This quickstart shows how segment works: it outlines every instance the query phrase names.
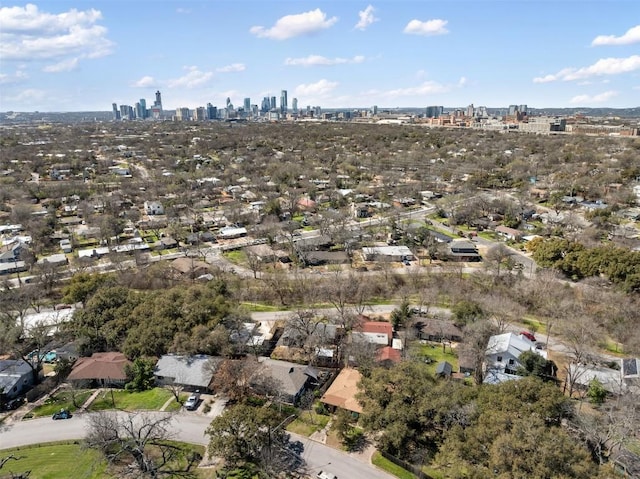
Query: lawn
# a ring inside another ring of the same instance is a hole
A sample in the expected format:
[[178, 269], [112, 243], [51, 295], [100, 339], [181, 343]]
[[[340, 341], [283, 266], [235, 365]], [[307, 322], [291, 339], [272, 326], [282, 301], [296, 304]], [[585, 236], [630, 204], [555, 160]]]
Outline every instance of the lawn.
[[245, 252], [241, 250], [231, 250], [223, 253], [223, 256], [233, 263], [238, 264], [246, 263], [247, 260]]
[[318, 414], [311, 412], [311, 417], [308, 411], [304, 411], [297, 418], [288, 425], [286, 429], [291, 432], [309, 437], [314, 432], [322, 430], [327, 424], [329, 422], [330, 416]]
[[[30, 413], [30, 417], [35, 417], [50, 416], [55, 412], [65, 409], [74, 412], [89, 398], [93, 391], [91, 390], [80, 390], [76, 391], [66, 390], [60, 390], [48, 398], [43, 405], [35, 407]], [[75, 407], [73, 397], [75, 394], [75, 403], [79, 407]]]
[[278, 311], [284, 309], [283, 307], [270, 305], [260, 303], [242, 302], [239, 305], [246, 309], [250, 312], [269, 312]]
[[159, 410], [172, 395], [170, 391], [162, 388], [155, 388], [150, 390], [141, 392], [132, 392], [121, 390], [104, 390], [93, 402], [88, 409], [95, 411], [110, 409], [118, 409], [131, 411], [138, 410]]
[[454, 351], [447, 345], [445, 347], [445, 351], [443, 351], [442, 343], [428, 343], [426, 344], [417, 344], [415, 353], [427, 363], [430, 371], [435, 374], [436, 365], [442, 361], [446, 361], [450, 363], [454, 372], [459, 370], [458, 358]]
[[412, 473], [390, 461], [383, 457], [380, 452], [376, 451], [372, 457], [372, 463], [379, 468], [401, 479], [416, 479], [416, 476]]
[[180, 397], [180, 402], [175, 401], [175, 397], [171, 402], [164, 411], [172, 412], [179, 411], [182, 407], [182, 406], [187, 399], [189, 395], [188, 393], [182, 393], [178, 396]]
[[[68, 442], [52, 443], [15, 448], [1, 451], [3, 457], [13, 454], [21, 459], [16, 461], [12, 460], [6, 463], [2, 470], [3, 475], [11, 473], [23, 473], [31, 470], [30, 478], [35, 479], [79, 478], [88, 479], [115, 479], [121, 475], [107, 473], [107, 464], [98, 451], [84, 448], [79, 441]], [[179, 443], [174, 443], [188, 454], [192, 451], [204, 455], [204, 447]], [[213, 470], [203, 469], [193, 470], [199, 478], [206, 479], [215, 477]], [[186, 467], [186, 462], [182, 460], [175, 465], [179, 468]]]
[[85, 449], [76, 441], [67, 443], [54, 443], [22, 447], [2, 451], [3, 458], [12, 454], [21, 459], [16, 461], [12, 460], [6, 463], [2, 470], [2, 474], [16, 473], [23, 473], [31, 470], [30, 478], [37, 479], [77, 478], [92, 479], [99, 479], [116, 478], [106, 472], [107, 464], [97, 451]]

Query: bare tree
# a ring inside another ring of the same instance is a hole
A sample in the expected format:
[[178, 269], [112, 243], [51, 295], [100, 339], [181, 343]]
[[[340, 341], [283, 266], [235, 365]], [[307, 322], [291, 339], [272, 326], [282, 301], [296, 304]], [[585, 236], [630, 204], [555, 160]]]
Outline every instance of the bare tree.
[[[163, 477], [195, 477], [190, 470], [201, 459], [194, 455], [185, 458], [183, 449], [170, 442], [172, 435], [170, 431], [170, 425], [173, 419], [172, 415], [154, 415], [141, 413], [105, 412], [94, 413], [89, 417], [88, 432], [86, 439], [87, 446], [100, 451], [112, 466], [128, 462], [129, 468], [135, 470], [136, 477], [158, 478]], [[186, 459], [187, 466], [182, 468], [178, 465]]]

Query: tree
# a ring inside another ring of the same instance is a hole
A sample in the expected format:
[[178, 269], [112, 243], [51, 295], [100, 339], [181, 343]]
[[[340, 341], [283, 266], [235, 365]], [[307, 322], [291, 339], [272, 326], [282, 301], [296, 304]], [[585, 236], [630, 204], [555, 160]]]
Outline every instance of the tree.
[[206, 432], [210, 436], [209, 449], [211, 454], [223, 458], [229, 467], [240, 467], [248, 463], [257, 466], [259, 470], [269, 478], [274, 477], [283, 472], [290, 473], [302, 470], [304, 462], [300, 455], [301, 446], [291, 442], [289, 436], [283, 429], [284, 419], [273, 410], [266, 408], [258, 408], [247, 405], [236, 405], [226, 409], [222, 414], [214, 419]]
[[603, 404], [606, 398], [608, 393], [604, 386], [598, 379], [594, 377], [589, 383], [587, 392], [587, 396], [592, 404], [598, 405]]
[[394, 329], [398, 329], [406, 326], [408, 322], [411, 318], [413, 314], [411, 310], [409, 301], [404, 298], [398, 308], [394, 309], [391, 313], [390, 319]]
[[125, 385], [125, 389], [132, 391], [144, 391], [152, 388], [155, 382], [154, 371], [155, 361], [150, 358], [139, 357], [134, 360], [132, 364], [127, 364], [125, 367], [125, 371], [127, 378], [127, 382]]
[[[170, 415], [154, 415], [142, 413], [108, 412], [100, 412], [88, 416], [88, 432], [85, 439], [87, 446], [101, 452], [112, 466], [127, 463], [136, 470], [138, 477], [152, 478], [169, 477], [196, 477], [191, 471], [192, 467], [199, 462], [201, 458], [195, 455], [189, 454], [182, 448], [171, 441], [170, 425], [174, 418]], [[179, 466], [186, 463], [186, 466]]]
[[557, 367], [552, 360], [548, 360], [535, 352], [531, 351], [524, 351], [518, 359], [520, 366], [517, 371], [517, 374], [523, 376], [535, 376], [544, 380], [555, 379], [557, 371]]
[[63, 301], [75, 304], [75, 303], [81, 302], [83, 309], [90, 297], [101, 288], [105, 284], [111, 281], [110, 275], [100, 274], [92, 274], [83, 272], [75, 274], [63, 289]]
[[485, 263], [490, 271], [494, 274], [494, 283], [498, 281], [501, 277], [501, 272], [504, 270], [511, 271], [516, 264], [514, 259], [515, 253], [502, 243], [500, 243], [488, 249], [484, 259], [485, 259]]

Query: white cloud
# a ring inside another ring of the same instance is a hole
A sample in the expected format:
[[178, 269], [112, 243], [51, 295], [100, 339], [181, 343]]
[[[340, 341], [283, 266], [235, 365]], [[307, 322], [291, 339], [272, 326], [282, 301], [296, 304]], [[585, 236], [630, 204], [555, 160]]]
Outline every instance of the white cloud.
[[619, 94], [615, 91], [607, 91], [593, 96], [584, 94], [573, 97], [570, 101], [573, 104], [579, 104], [581, 105], [597, 103], [603, 103], [608, 101]]
[[43, 99], [47, 96], [45, 91], [37, 89], [25, 89], [12, 96], [8, 96], [2, 99], [8, 103], [14, 103], [19, 104], [30, 105]]
[[0, 73], [0, 84], [7, 84], [18, 83], [26, 80], [29, 78], [26, 72], [22, 70], [17, 70], [14, 74], [10, 74]]
[[354, 56], [353, 58], [342, 58], [338, 57], [334, 58], [329, 58], [318, 55], [308, 55], [310, 56], [299, 58], [286, 58], [284, 64], [290, 66], [302, 66], [306, 67], [315, 66], [328, 66], [342, 64], [355, 64], [365, 62], [365, 57], [361, 55]]
[[458, 86], [461, 87], [463, 87], [467, 85], [468, 83], [468, 79], [465, 77], [461, 77], [458, 82]]
[[242, 63], [235, 63], [233, 64], [227, 65], [216, 69], [216, 71], [221, 73], [238, 72], [244, 71], [247, 67]]
[[189, 88], [194, 88], [203, 85], [213, 78], [213, 72], [202, 72], [196, 66], [186, 67], [185, 66], [186, 74], [179, 78], [168, 81], [168, 86], [172, 88], [178, 87]]
[[321, 97], [325, 96], [333, 91], [338, 86], [338, 82], [334, 82], [324, 79], [322, 79], [317, 82], [308, 84], [302, 84], [298, 85], [295, 89], [295, 95], [299, 97]]
[[615, 45], [627, 45], [640, 42], [640, 24], [629, 29], [626, 33], [621, 36], [617, 37], [613, 35], [600, 35], [595, 38], [592, 42], [592, 46]]
[[412, 87], [390, 90], [385, 93], [386, 96], [393, 98], [408, 96], [421, 96], [449, 92], [452, 87], [432, 81], [427, 81], [415, 87]]
[[640, 55], [634, 55], [624, 58], [609, 58], [601, 59], [592, 65], [578, 69], [574, 68], [566, 68], [555, 74], [551, 74], [541, 77], [537, 77], [533, 79], [533, 83], [545, 83], [555, 81], [570, 81], [587, 79], [595, 76], [608, 75], [613, 75], [631, 72], [640, 69]]
[[375, 22], [380, 20], [374, 16], [375, 9], [372, 5], [368, 5], [363, 11], [359, 11], [359, 20], [355, 27], [357, 29], [361, 30], [365, 30], [369, 26]]
[[131, 86], [135, 88], [152, 88], [158, 86], [158, 82], [151, 76], [147, 75], [134, 82]]
[[107, 29], [95, 23], [103, 18], [101, 12], [94, 9], [83, 11], [72, 9], [60, 14], [53, 14], [41, 11], [33, 3], [22, 7], [0, 7], [0, 56], [7, 60], [45, 60], [58, 59], [60, 66], [52, 65], [45, 71], [62, 71], [63, 62], [91, 58], [98, 58], [112, 53], [114, 43], [107, 38]]
[[278, 19], [274, 26], [270, 28], [266, 28], [262, 26], [257, 26], [251, 27], [250, 32], [260, 38], [268, 38], [278, 40], [284, 40], [298, 36], [316, 33], [322, 30], [329, 28], [337, 22], [337, 17], [327, 18], [326, 14], [319, 9], [315, 9], [304, 13], [292, 15], [288, 15]]
[[432, 19], [424, 22], [416, 19], [413, 19], [408, 23], [403, 31], [406, 34], [412, 34], [426, 36], [430, 36], [447, 34], [448, 30], [445, 28], [448, 22], [448, 21], [440, 19]]
[[80, 59], [76, 57], [61, 61], [57, 63], [46, 66], [43, 69], [44, 72], [57, 73], [61, 72], [74, 70], [77, 66]]

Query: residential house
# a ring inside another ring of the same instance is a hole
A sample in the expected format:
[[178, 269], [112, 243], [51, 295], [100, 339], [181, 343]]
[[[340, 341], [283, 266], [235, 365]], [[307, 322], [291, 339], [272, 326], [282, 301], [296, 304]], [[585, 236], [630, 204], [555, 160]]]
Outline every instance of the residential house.
[[640, 393], [640, 359], [636, 358], [626, 358], [621, 360], [616, 369], [606, 366], [595, 364], [570, 364], [568, 377], [572, 379], [577, 387], [587, 389], [594, 379], [599, 381], [607, 392], [614, 395], [619, 395], [631, 391], [636, 393]]
[[185, 257], [181, 257], [171, 261], [171, 268], [181, 274], [190, 278], [196, 278], [211, 272], [211, 265], [205, 262], [196, 260], [193, 258]]
[[37, 260], [37, 264], [42, 265], [47, 264], [55, 266], [59, 266], [68, 264], [68, 259], [64, 253], [53, 254], [48, 256], [42, 257]]
[[391, 323], [384, 321], [361, 321], [352, 333], [352, 338], [357, 338], [362, 339], [370, 343], [383, 346], [391, 346], [393, 338], [393, 328]]
[[74, 250], [73, 249], [71, 242], [69, 239], [61, 239], [59, 243], [60, 247], [64, 254], [65, 253], [70, 253]]
[[391, 346], [385, 346], [376, 350], [376, 363], [387, 366], [391, 366], [398, 363], [402, 361], [402, 355], [401, 348], [397, 349]]
[[295, 405], [308, 386], [317, 382], [318, 378], [318, 371], [313, 367], [289, 362], [276, 360], [263, 357], [259, 359], [261, 366], [260, 370], [254, 378], [254, 381], [260, 381], [266, 377], [272, 379], [277, 385], [277, 389], [281, 395], [280, 399], [286, 403]]
[[453, 322], [439, 319], [427, 319], [425, 320], [421, 320], [417, 325], [419, 332], [420, 338], [425, 340], [443, 342], [441, 341], [462, 342], [463, 338], [463, 333], [461, 329], [456, 326]]
[[466, 240], [453, 240], [449, 245], [449, 255], [453, 260], [458, 261], [466, 261], [470, 262], [481, 261], [481, 256], [478, 251], [476, 246], [473, 242]]
[[358, 385], [362, 378], [361, 374], [358, 370], [351, 368], [343, 368], [340, 372], [331, 385], [322, 396], [320, 401], [332, 410], [341, 409], [348, 411], [354, 414], [361, 414], [363, 410], [361, 405], [357, 399], [357, 395], [360, 391]]
[[143, 207], [144, 205], [144, 210], [145, 214], [151, 216], [160, 215], [164, 215], [165, 213], [162, 203], [155, 201], [145, 201]]
[[78, 359], [74, 365], [67, 379], [73, 384], [79, 386], [85, 386], [96, 385], [100, 387], [123, 387], [127, 380], [126, 367], [132, 363], [121, 353], [117, 352], [102, 352], [95, 353], [90, 357], [83, 357]]
[[301, 258], [307, 266], [316, 266], [330, 264], [349, 264], [351, 260], [346, 252], [342, 251], [309, 251], [301, 254]]
[[238, 227], [228, 226], [220, 229], [218, 233], [218, 239], [233, 239], [245, 236], [247, 235], [247, 229], [243, 227]]
[[509, 332], [490, 337], [485, 355], [485, 383], [497, 383], [512, 379], [517, 379], [521, 378], [515, 373], [521, 365], [518, 359], [523, 352], [530, 351], [540, 355], [546, 358], [546, 351], [536, 349], [535, 343], [527, 339], [524, 336]]
[[522, 236], [522, 232], [516, 229], [507, 227], [507, 226], [500, 225], [495, 228], [495, 232], [502, 237], [508, 240], [514, 241], [518, 241]]
[[23, 243], [19, 241], [13, 241], [9, 243], [0, 246], [0, 263], [14, 263], [18, 261], [22, 252], [25, 248]]
[[414, 260], [415, 258], [410, 249], [406, 246], [379, 246], [375, 247], [366, 247], [362, 249], [363, 257], [365, 261], [375, 261], [398, 262], [405, 260]]
[[33, 385], [33, 374], [31, 366], [25, 360], [17, 360], [5, 359], [0, 361], [0, 394], [3, 400], [8, 400], [13, 399], [26, 393]]
[[217, 367], [223, 359], [206, 355], [197, 355], [187, 356], [169, 354], [161, 356], [154, 368], [154, 374], [157, 384], [164, 385], [180, 386], [187, 391], [211, 392], [210, 385]]

